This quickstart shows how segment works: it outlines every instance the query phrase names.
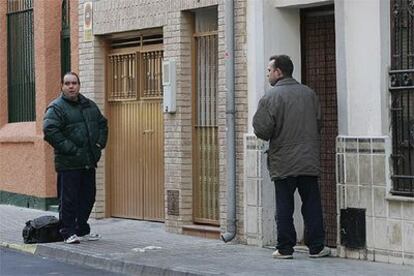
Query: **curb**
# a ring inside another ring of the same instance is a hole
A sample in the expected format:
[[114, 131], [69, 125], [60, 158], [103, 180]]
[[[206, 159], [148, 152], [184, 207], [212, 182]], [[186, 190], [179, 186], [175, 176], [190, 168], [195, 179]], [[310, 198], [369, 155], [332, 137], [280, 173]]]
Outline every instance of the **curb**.
[[130, 275], [154, 275], [177, 276], [189, 276], [212, 275], [224, 275], [222, 274], [216, 274], [188, 271], [181, 271], [170, 268], [165, 268], [147, 265], [128, 262], [121, 260], [100, 257], [61, 249], [49, 247], [41, 244], [27, 244], [11, 243], [0, 241], [0, 247], [7, 248], [43, 257], [60, 261], [65, 263], [91, 267], [102, 270]]
[[219, 275], [225, 275], [223, 274], [215, 274], [192, 271], [178, 270], [171, 268], [160, 267], [149, 265], [129, 262], [124, 260], [91, 255], [58, 248], [54, 248], [39, 244], [35, 254], [39, 256], [46, 257], [64, 262], [65, 263], [91, 267], [102, 270], [130, 275], [154, 275], [177, 276], [182, 276]]
[[41, 244], [27, 244], [11, 243], [0, 241], [0, 247], [7, 248], [43, 257], [45, 257], [66, 263], [90, 267], [102, 270], [130, 275], [155, 275], [176, 276], [180, 276], [221, 275], [225, 274], [217, 274], [198, 272], [194, 271], [178, 270], [171, 268], [166, 268], [148, 265], [129, 262], [118, 259], [113, 259], [75, 252], [58, 248], [49, 247]]
[[143, 264], [129, 262], [119, 259], [114, 259], [91, 255], [53, 247], [42, 244], [33, 244], [15, 243], [0, 241], [0, 247], [12, 249], [18, 251], [59, 261], [70, 264], [85, 266], [107, 271], [116, 273], [120, 273], [128, 275], [154, 275], [177, 276], [210, 276], [225, 275], [221, 273], [205, 273], [198, 271], [190, 271], [185, 269], [179, 270], [172, 268], [159, 267]]
[[19, 251], [26, 252], [24, 253], [29, 253], [35, 255], [37, 250], [37, 244], [25, 244], [9, 243], [1, 241], [0, 242], [0, 247], [13, 249]]

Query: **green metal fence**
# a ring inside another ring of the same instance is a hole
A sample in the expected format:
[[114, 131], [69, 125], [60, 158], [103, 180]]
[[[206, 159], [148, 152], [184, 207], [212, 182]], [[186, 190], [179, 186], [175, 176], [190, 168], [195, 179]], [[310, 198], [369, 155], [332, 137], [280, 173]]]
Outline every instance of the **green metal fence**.
[[34, 50], [33, 27], [33, 0], [8, 0], [7, 28], [8, 36], [8, 120], [10, 123], [14, 122], [35, 121], [35, 86], [34, 63]]

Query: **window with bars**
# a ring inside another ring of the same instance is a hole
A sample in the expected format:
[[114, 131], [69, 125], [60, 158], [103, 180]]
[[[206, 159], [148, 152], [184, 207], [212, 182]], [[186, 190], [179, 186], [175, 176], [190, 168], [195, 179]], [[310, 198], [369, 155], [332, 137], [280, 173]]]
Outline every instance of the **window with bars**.
[[35, 121], [35, 86], [34, 63], [34, 50], [33, 27], [33, 0], [8, 0], [7, 13], [7, 41], [8, 75], [8, 121], [11, 123], [16, 122]]
[[414, 0], [391, 0], [391, 67], [389, 73], [389, 90], [391, 94], [392, 151], [393, 170], [391, 194], [414, 197], [414, 82]]
[[109, 61], [108, 65], [109, 75], [109, 85], [108, 89], [109, 93], [108, 98], [109, 101], [124, 100], [136, 100], [138, 93], [138, 80], [137, 75], [138, 57], [137, 53], [128, 53], [124, 54], [115, 54], [109, 55]]
[[142, 97], [162, 97], [162, 80], [161, 76], [162, 68], [161, 70], [162, 63], [162, 59], [163, 51], [151, 51], [149, 52], [145, 52], [141, 54], [142, 60], [144, 85], [143, 86]]
[[112, 41], [112, 50], [108, 57], [107, 67], [108, 75], [108, 101], [126, 101], [159, 98], [163, 96], [162, 81], [162, 64], [163, 56], [162, 43], [162, 35], [156, 34], [148, 35], [136, 35], [131, 38], [123, 38]]
[[193, 160], [194, 164], [193, 191], [193, 219], [195, 223], [219, 225], [219, 148], [218, 139], [217, 106], [218, 98], [217, 94], [218, 86], [218, 43], [217, 20], [217, 9], [202, 9], [195, 13], [195, 33], [193, 34], [195, 51], [194, 62], [194, 80], [195, 84], [194, 91], [194, 98], [195, 102], [193, 127], [194, 131], [193, 141]]

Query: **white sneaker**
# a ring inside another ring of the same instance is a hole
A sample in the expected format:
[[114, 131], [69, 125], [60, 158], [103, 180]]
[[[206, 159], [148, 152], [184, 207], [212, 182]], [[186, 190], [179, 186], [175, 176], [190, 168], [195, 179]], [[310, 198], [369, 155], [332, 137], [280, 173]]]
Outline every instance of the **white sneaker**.
[[314, 254], [310, 254], [309, 257], [312, 258], [319, 258], [328, 256], [332, 253], [331, 252], [330, 248], [326, 247], [325, 247], [318, 253]]
[[75, 244], [80, 243], [80, 241], [79, 237], [75, 234], [73, 235], [68, 238], [64, 240], [64, 243], [69, 244]]
[[86, 241], [96, 241], [101, 239], [101, 236], [98, 234], [94, 233], [90, 234], [92, 233], [88, 234], [87, 234], [83, 236], [78, 237], [81, 239], [79, 240]]
[[276, 259], [293, 259], [293, 255], [292, 254], [290, 255], [281, 254], [279, 251], [280, 250], [277, 250], [272, 253], [272, 257]]

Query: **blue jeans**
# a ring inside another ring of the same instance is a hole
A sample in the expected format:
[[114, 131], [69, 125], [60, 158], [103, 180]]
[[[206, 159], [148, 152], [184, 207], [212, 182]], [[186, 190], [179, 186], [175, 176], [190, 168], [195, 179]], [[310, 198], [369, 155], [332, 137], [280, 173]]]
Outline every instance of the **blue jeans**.
[[305, 243], [309, 248], [310, 254], [317, 254], [324, 248], [325, 233], [323, 223], [323, 218], [320, 194], [317, 176], [298, 176], [296, 177], [288, 177], [275, 180], [276, 210], [276, 214], [275, 218], [277, 227], [277, 248], [281, 254], [285, 254], [289, 255], [293, 253], [293, 248], [296, 244], [296, 233], [293, 222], [294, 204], [294, 193], [297, 188], [302, 201], [301, 213], [304, 219], [305, 229], [304, 237]]
[[90, 225], [87, 223], [95, 201], [96, 189], [96, 182], [95, 169], [84, 170], [62, 171], [58, 172], [57, 186], [59, 202], [59, 217], [62, 226], [60, 232], [65, 239], [74, 234], [82, 236], [90, 233]]

